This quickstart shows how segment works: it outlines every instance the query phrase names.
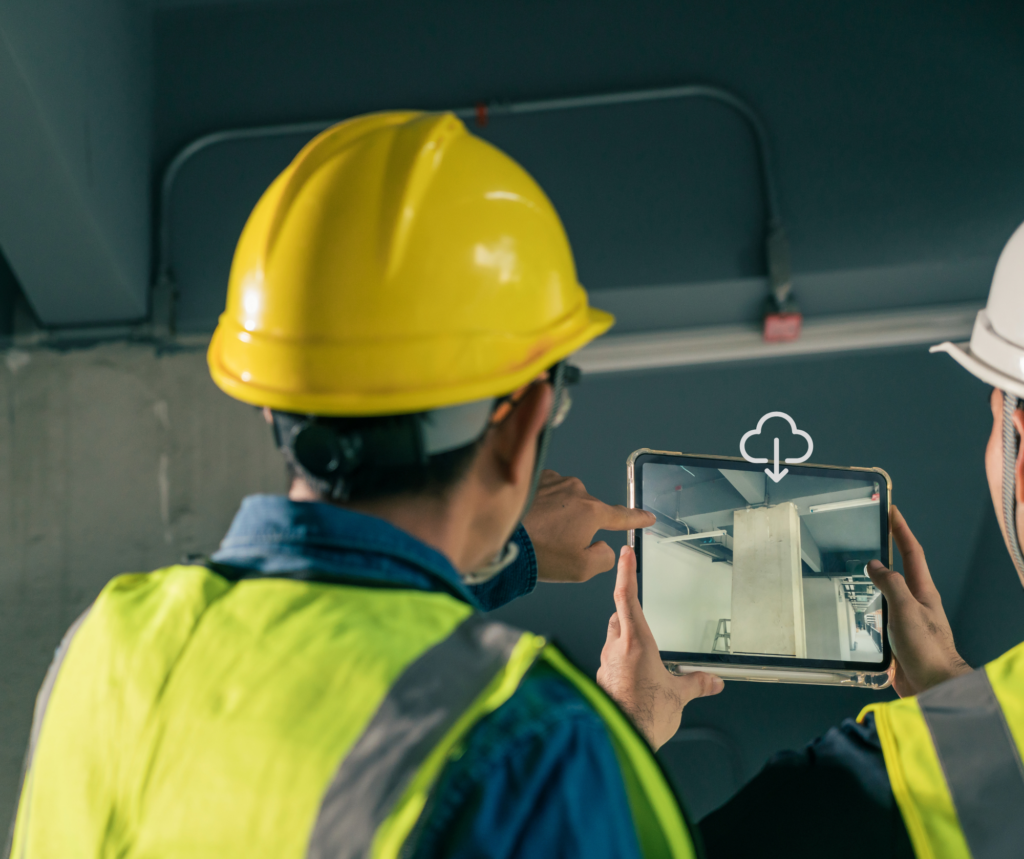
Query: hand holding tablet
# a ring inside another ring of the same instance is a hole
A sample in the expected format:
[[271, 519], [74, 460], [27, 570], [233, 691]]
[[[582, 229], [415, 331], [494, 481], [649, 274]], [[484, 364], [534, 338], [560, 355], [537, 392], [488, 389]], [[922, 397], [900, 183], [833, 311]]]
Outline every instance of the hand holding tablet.
[[889, 516], [891, 481], [882, 469], [792, 464], [783, 480], [766, 473], [763, 465], [738, 458], [691, 455], [642, 449], [628, 457], [629, 504], [655, 514], [656, 524], [630, 536], [636, 551], [641, 602], [664, 663], [677, 674], [705, 670], [726, 678], [879, 687], [887, 685], [891, 652], [887, 635], [887, 605], [866, 571], [870, 561], [892, 567]]

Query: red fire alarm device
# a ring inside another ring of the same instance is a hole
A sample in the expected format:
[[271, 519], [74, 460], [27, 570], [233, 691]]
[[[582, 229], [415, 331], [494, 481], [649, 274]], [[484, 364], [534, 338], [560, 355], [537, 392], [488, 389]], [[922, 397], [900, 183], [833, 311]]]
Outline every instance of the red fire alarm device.
[[797, 340], [801, 334], [803, 315], [798, 312], [769, 312], [764, 316], [763, 333], [764, 342], [783, 342]]
[[771, 291], [765, 303], [763, 315], [763, 338], [765, 342], [784, 342], [797, 340], [801, 334], [803, 317], [793, 294], [788, 243], [784, 232], [780, 224], [776, 223], [770, 228], [766, 243], [767, 264]]

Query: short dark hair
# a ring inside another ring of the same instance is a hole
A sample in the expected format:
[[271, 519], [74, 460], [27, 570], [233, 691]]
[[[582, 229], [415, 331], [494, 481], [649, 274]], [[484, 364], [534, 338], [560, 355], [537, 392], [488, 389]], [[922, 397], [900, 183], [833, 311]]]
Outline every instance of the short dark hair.
[[[324, 500], [362, 501], [402, 495], [423, 495], [440, 498], [465, 477], [480, 447], [481, 439], [459, 448], [430, 456], [421, 455], [418, 431], [419, 414], [380, 418], [342, 418], [320, 417], [273, 411], [274, 439], [285, 458], [290, 478], [302, 478]], [[338, 450], [349, 452], [353, 447], [357, 448], [351, 467], [329, 467], [340, 458]]]

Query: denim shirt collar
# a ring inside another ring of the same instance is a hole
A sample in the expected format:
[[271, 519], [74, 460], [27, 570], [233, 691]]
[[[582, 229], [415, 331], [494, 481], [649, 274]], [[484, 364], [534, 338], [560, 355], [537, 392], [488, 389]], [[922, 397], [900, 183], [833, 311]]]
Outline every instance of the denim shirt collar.
[[477, 608], [481, 608], [476, 596], [463, 582], [458, 572], [443, 554], [382, 519], [323, 503], [291, 501], [285, 496], [254, 495], [245, 498], [218, 550], [211, 558], [214, 563], [253, 570], [269, 575], [287, 575], [315, 572], [328, 578], [419, 589], [448, 591]]

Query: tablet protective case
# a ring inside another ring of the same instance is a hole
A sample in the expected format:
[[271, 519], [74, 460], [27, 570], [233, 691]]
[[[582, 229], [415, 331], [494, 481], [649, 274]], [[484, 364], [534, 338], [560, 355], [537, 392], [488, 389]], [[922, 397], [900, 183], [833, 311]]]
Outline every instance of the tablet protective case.
[[[746, 664], [740, 659], [728, 663], [712, 660], [701, 660], [698, 654], [691, 654], [695, 658], [682, 660], [666, 657], [666, 651], [662, 651], [664, 663], [672, 673], [683, 674], [705, 671], [730, 680], [848, 686], [875, 689], [883, 689], [890, 685], [887, 660], [883, 659], [879, 670], [873, 671], [863, 667], [849, 668], [842, 665], [826, 668], [817, 667]], [[740, 468], [749, 469], [747, 461], [738, 457], [701, 455], [643, 448], [632, 453], [627, 460], [627, 490], [629, 507], [637, 507], [637, 481], [639, 477], [638, 459], [646, 455], [708, 460], [709, 467], [716, 462], [744, 464]], [[882, 468], [859, 468], [821, 465], [803, 463], [800, 468], [864, 472], [877, 475], [885, 487], [885, 502], [887, 512], [891, 504], [892, 481]], [[884, 542], [882, 562], [892, 569], [891, 523]], [[888, 655], [887, 629], [882, 628], [883, 652]], [[636, 550], [636, 531], [629, 531], [628, 544]], [[638, 563], [642, 564], [642, 554], [638, 552]], [[642, 565], [637, 571], [642, 575]]]

